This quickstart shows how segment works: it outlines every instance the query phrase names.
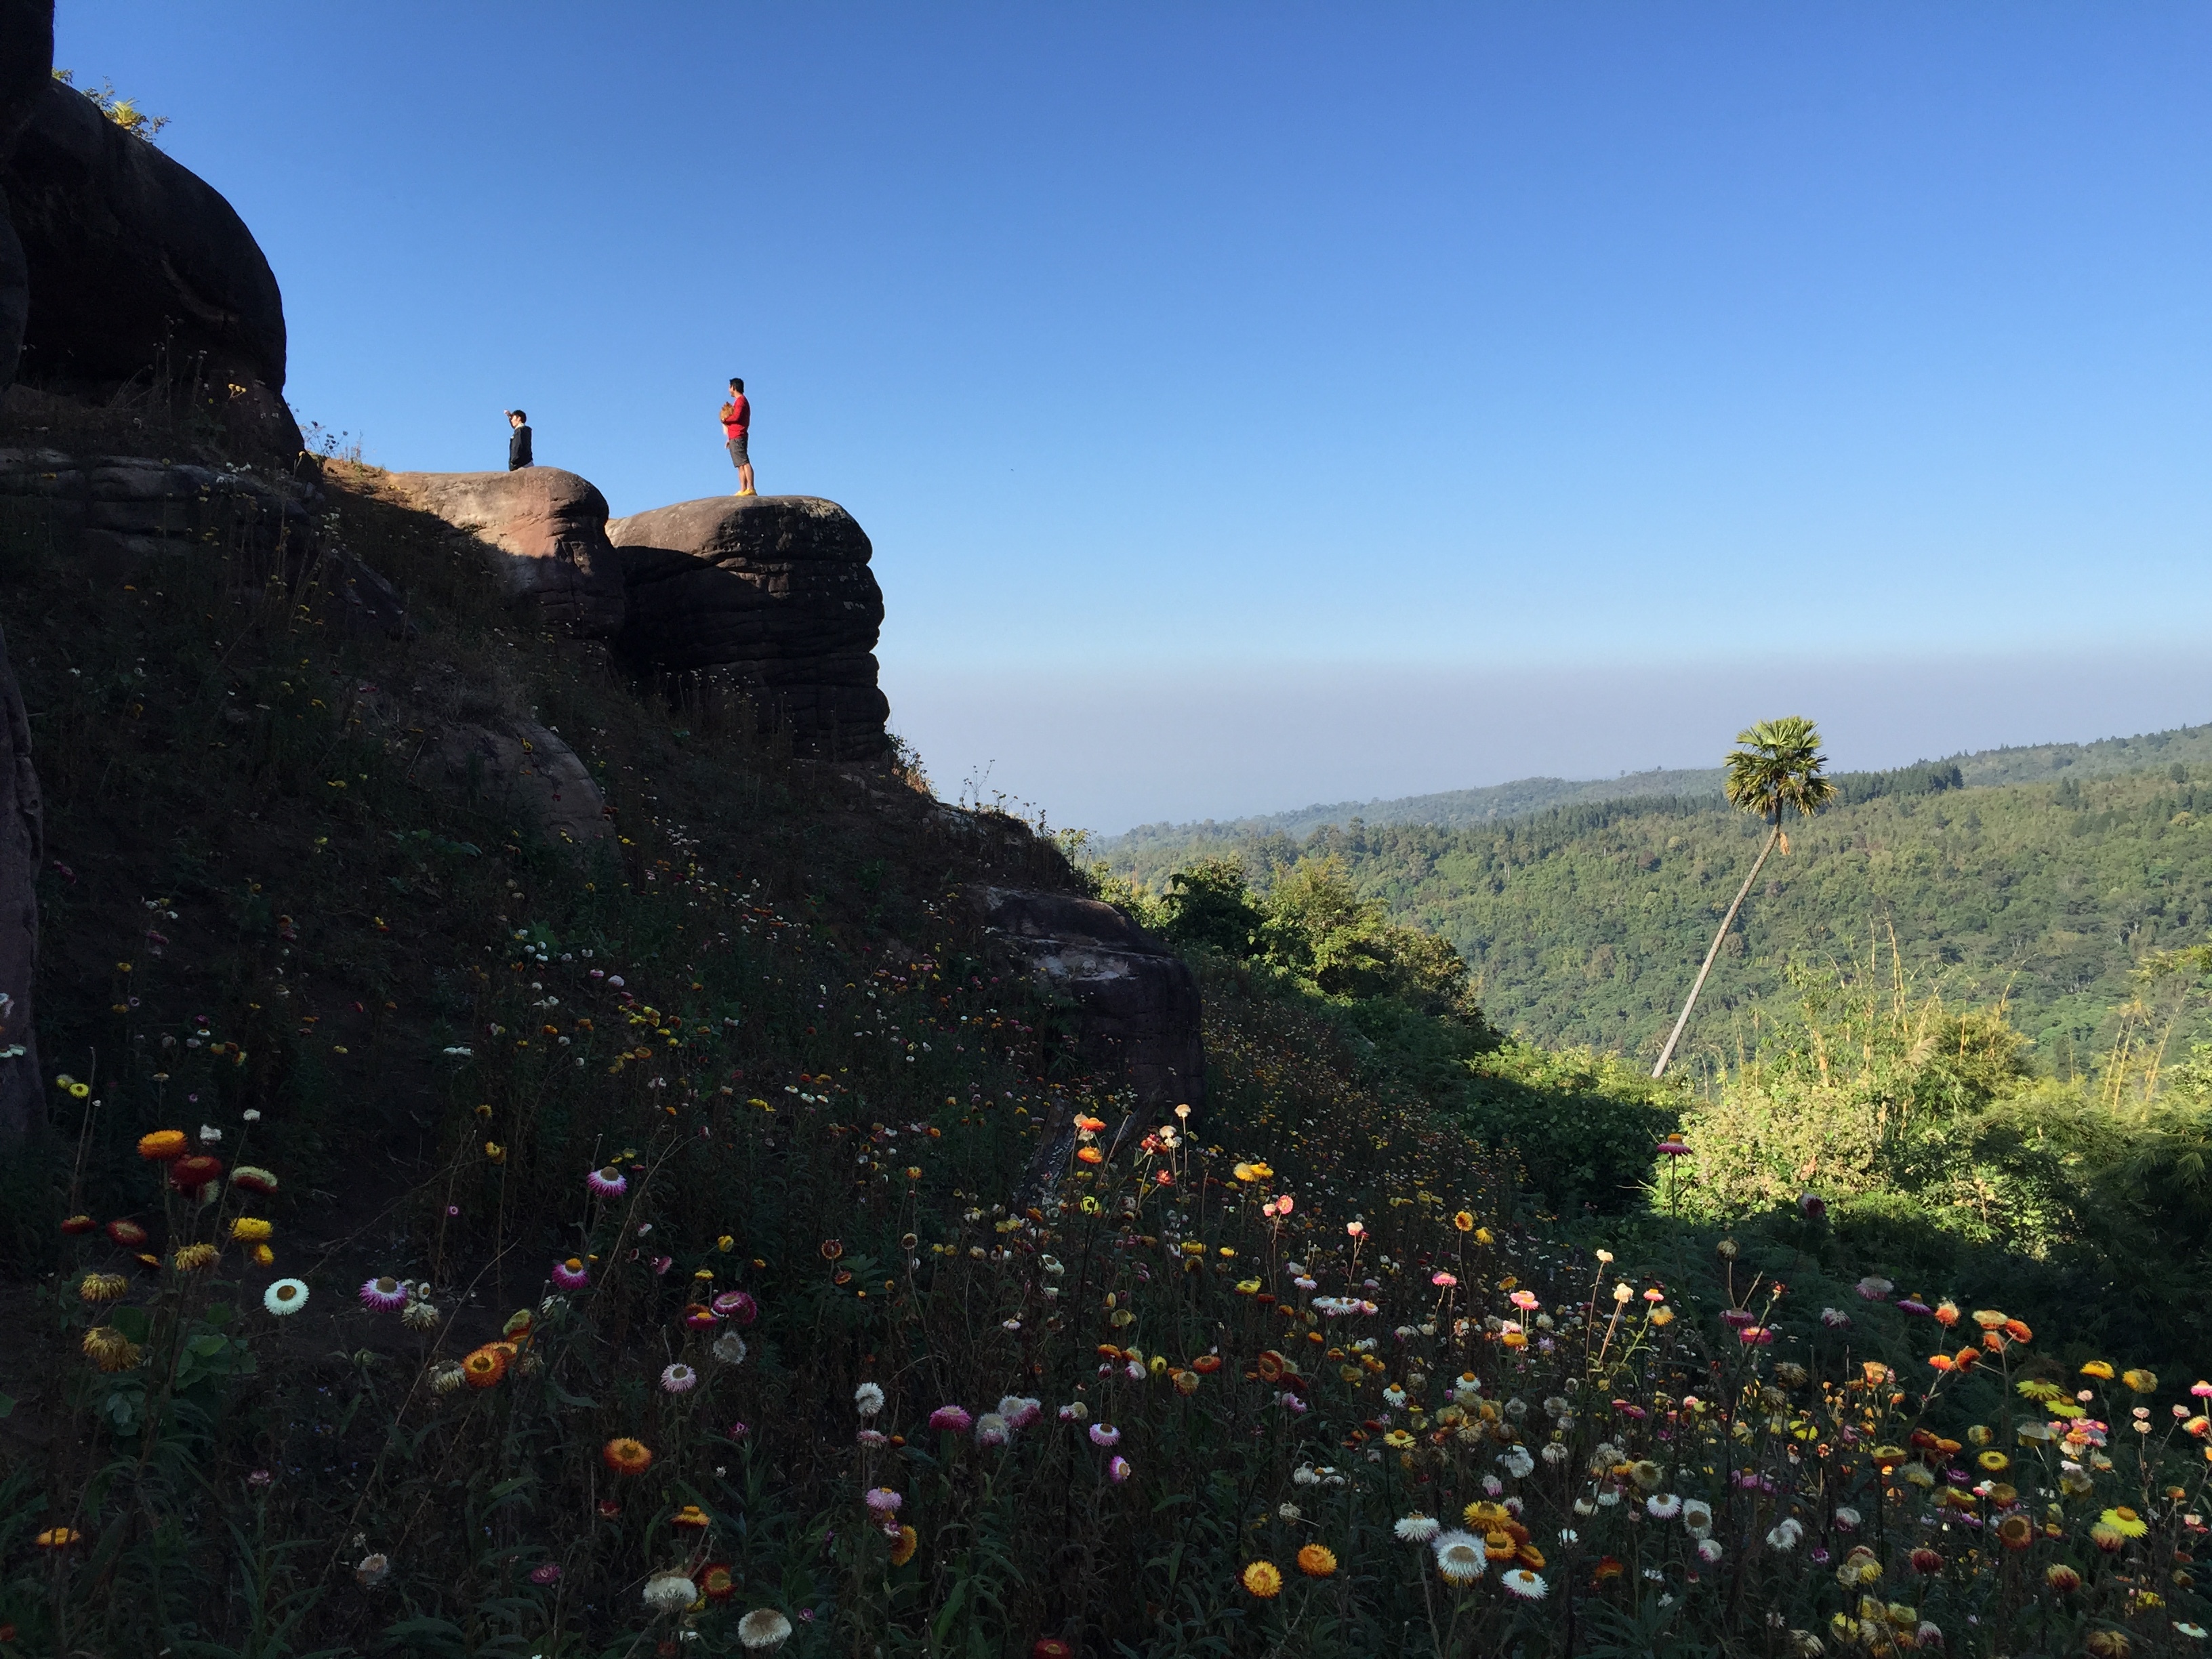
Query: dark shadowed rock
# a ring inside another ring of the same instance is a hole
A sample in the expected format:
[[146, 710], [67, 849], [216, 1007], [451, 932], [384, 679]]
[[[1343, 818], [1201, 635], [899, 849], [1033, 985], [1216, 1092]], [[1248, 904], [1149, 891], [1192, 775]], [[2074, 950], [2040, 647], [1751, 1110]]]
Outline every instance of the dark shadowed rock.
[[698, 673], [726, 679], [751, 699], [763, 729], [787, 729], [799, 751], [836, 759], [861, 759], [886, 752], [888, 703], [879, 689], [874, 650], [884, 614], [882, 593], [869, 568], [872, 548], [864, 532], [840, 506], [815, 497], [722, 497], [684, 502], [611, 521], [607, 533], [623, 556], [629, 605], [619, 650], [635, 666], [678, 675]]
[[1113, 905], [1071, 895], [988, 888], [980, 896], [985, 920], [993, 935], [1049, 988], [1068, 997], [1078, 1012], [1078, 1048], [1103, 1077], [1133, 1090], [1139, 1108], [1158, 1113], [1187, 1103], [1196, 1110], [1203, 1103], [1204, 1066], [1200, 1000], [1194, 975], [1186, 963]]
[[38, 90], [27, 126], [0, 173], [27, 264], [29, 307], [18, 376], [27, 385], [100, 403], [135, 385], [182, 398], [194, 389], [234, 433], [279, 454], [298, 453], [300, 434], [282, 397], [286, 374], [286, 333], [280, 290], [265, 258], [244, 223], [220, 192], [154, 146], [111, 122], [88, 97], [50, 79]]
[[614, 638], [623, 628], [626, 606], [623, 563], [608, 540], [607, 503], [597, 488], [578, 475], [557, 468], [532, 467], [501, 472], [391, 474], [387, 483], [403, 499], [459, 528], [473, 531], [494, 552], [510, 604], [534, 609], [547, 623], [594, 638]]
[[[4, 167], [52, 76], [52, 0], [0, 0], [0, 167]], [[29, 270], [4, 198], [0, 198], [0, 392], [13, 382], [27, 316]]]
[[0, 1138], [20, 1136], [40, 1112], [43, 1101], [33, 1015], [33, 985], [40, 928], [34, 884], [42, 863], [42, 809], [27, 717], [3, 640], [0, 640]]

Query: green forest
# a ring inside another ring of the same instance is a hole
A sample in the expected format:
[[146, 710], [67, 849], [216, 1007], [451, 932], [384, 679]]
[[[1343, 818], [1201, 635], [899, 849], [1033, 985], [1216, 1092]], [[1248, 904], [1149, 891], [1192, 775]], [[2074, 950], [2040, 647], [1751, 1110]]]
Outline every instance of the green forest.
[[[2118, 775], [1973, 787], [1947, 763], [1838, 777], [1838, 804], [1790, 830], [1789, 854], [1773, 859], [1729, 933], [1685, 1052], [1707, 1068], [1755, 1047], [1759, 1011], [1785, 992], [1790, 969], [1859, 963], [1893, 945], [1916, 980], [1955, 1000], [2002, 1003], [2045, 1072], [2076, 1074], [2113, 1038], [2136, 991], [2136, 969], [2151, 951], [2200, 942], [2212, 913], [2212, 770], [2178, 761]], [[1135, 890], [1165, 891], [1170, 872], [1200, 855], [1234, 855], [1259, 893], [1301, 866], [1337, 859], [1356, 894], [1451, 942], [1468, 964], [1474, 996], [1492, 1024], [1538, 1042], [1654, 1054], [1721, 917], [1756, 854], [1763, 829], [1713, 799], [1668, 796], [1562, 807], [1474, 828], [1355, 823], [1310, 834], [1148, 845], [1139, 857], [1109, 843], [1106, 865]], [[2172, 1042], [2197, 1034], [2197, 1015], [2185, 1006]]]

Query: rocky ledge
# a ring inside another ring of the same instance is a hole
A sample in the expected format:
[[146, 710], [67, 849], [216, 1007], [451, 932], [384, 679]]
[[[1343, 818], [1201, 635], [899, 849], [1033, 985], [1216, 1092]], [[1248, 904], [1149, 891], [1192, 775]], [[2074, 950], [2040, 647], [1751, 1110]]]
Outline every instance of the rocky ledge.
[[611, 520], [607, 535], [623, 556], [629, 608], [617, 649], [635, 667], [673, 675], [696, 675], [728, 684], [751, 701], [763, 730], [783, 729], [799, 751], [836, 760], [864, 759], [888, 752], [888, 702], [879, 689], [874, 649], [884, 614], [882, 593], [869, 567], [872, 543], [849, 514], [832, 501], [805, 496], [722, 497], [689, 501]]
[[622, 631], [627, 605], [623, 563], [608, 540], [608, 506], [599, 489], [579, 475], [557, 468], [533, 466], [510, 471], [458, 473], [390, 473], [386, 483], [401, 499], [478, 537], [495, 562], [510, 605], [535, 611], [545, 623], [592, 638], [612, 639]]

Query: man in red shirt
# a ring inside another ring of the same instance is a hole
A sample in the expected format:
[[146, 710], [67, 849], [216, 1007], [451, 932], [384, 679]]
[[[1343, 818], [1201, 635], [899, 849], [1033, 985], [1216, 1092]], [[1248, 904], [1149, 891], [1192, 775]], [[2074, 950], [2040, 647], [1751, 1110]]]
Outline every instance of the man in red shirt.
[[726, 434], [726, 446], [738, 474], [739, 488], [736, 495], [747, 497], [756, 494], [753, 470], [747, 453], [750, 412], [742, 379], [732, 377], [729, 382], [729, 398], [718, 412]]

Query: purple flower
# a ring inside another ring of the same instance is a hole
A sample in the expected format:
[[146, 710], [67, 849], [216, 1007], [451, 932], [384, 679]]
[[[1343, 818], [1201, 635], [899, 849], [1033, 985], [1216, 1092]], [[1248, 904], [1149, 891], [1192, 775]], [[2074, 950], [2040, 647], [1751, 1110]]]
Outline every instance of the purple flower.
[[550, 1275], [556, 1285], [564, 1290], [575, 1290], [586, 1286], [589, 1281], [588, 1271], [580, 1259], [571, 1258], [568, 1261], [554, 1263]]
[[750, 1431], [747, 1424], [741, 1420], [732, 1424], [728, 1431], [728, 1437], [733, 1440], [744, 1440], [748, 1435]]
[[965, 1433], [971, 1426], [973, 1419], [968, 1412], [957, 1404], [946, 1404], [932, 1412], [927, 1423], [932, 1429], [955, 1433]]
[[605, 1196], [619, 1196], [627, 1191], [627, 1177], [611, 1164], [592, 1171], [586, 1177], [587, 1188], [595, 1194]]
[[373, 1310], [386, 1311], [404, 1307], [409, 1298], [407, 1290], [402, 1282], [388, 1277], [376, 1277], [366, 1281], [361, 1289], [360, 1297], [364, 1304]]
[[1133, 1473], [1132, 1467], [1123, 1456], [1116, 1455], [1109, 1462], [1108, 1472], [1110, 1480], [1117, 1484], [1126, 1481]]
[[556, 1564], [549, 1562], [541, 1565], [532, 1571], [529, 1576], [532, 1583], [542, 1586], [552, 1584], [559, 1580], [562, 1576], [562, 1569]]
[[255, 1469], [247, 1475], [247, 1483], [251, 1487], [260, 1488], [266, 1487], [271, 1484], [272, 1477], [270, 1472], [266, 1469]]
[[1121, 1434], [1117, 1427], [1104, 1424], [1093, 1424], [1088, 1431], [1089, 1437], [1093, 1443], [1102, 1448], [1109, 1448], [1118, 1444]]
[[1932, 1311], [1929, 1305], [1916, 1299], [1908, 1298], [1895, 1304], [1899, 1310], [1910, 1315], [1919, 1316], [1928, 1315]]
[[902, 1504], [902, 1495], [896, 1491], [885, 1487], [878, 1487], [866, 1492], [864, 1500], [868, 1507], [880, 1515], [887, 1516], [895, 1516]]

